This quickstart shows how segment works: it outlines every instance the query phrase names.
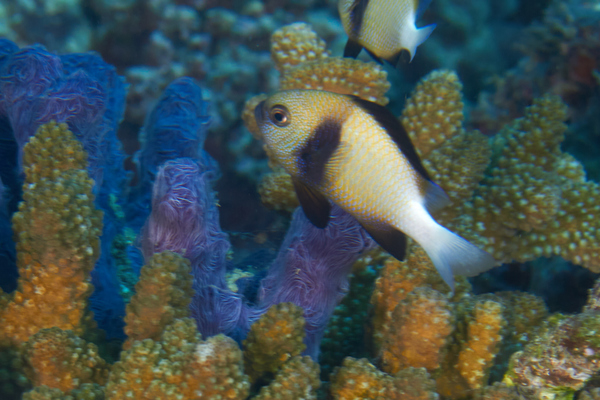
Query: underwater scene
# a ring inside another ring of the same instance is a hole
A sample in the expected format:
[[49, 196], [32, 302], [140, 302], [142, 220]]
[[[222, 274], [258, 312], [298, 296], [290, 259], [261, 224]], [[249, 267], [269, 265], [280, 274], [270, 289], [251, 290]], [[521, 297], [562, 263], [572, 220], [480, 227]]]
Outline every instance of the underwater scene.
[[0, 400], [188, 400], [301, 400], [600, 400], [600, 0], [0, 0]]

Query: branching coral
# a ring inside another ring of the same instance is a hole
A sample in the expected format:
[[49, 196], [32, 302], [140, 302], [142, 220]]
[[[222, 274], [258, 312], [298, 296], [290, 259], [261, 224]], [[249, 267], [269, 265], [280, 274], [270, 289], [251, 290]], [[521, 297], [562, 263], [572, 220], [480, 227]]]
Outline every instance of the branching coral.
[[[484, 247], [499, 261], [526, 261], [542, 256], [560, 255], [569, 260], [595, 271], [600, 267], [600, 207], [594, 199], [599, 198], [600, 190], [598, 184], [585, 180], [583, 170], [577, 161], [560, 150], [560, 144], [564, 138], [566, 109], [558, 97], [547, 96], [535, 101], [522, 118], [509, 125], [486, 144], [477, 133], [467, 133], [461, 128], [462, 108], [460, 101], [459, 84], [452, 73], [432, 73], [415, 90], [408, 101], [403, 120], [417, 148], [424, 157], [424, 164], [449, 194], [453, 204], [438, 215], [441, 221], [470, 240]], [[466, 161], [458, 161], [459, 154], [478, 154], [468, 157]], [[438, 100], [445, 97], [453, 100], [444, 105]], [[491, 153], [491, 162], [488, 168], [487, 154]], [[449, 162], [450, 156], [458, 162]]]
[[357, 360], [349, 357], [344, 360], [342, 367], [336, 368], [332, 377], [331, 393], [334, 400], [376, 400], [380, 399], [401, 400], [434, 400], [439, 397], [435, 392], [435, 384], [424, 369], [412, 368], [405, 369], [393, 376], [384, 373], [378, 370], [365, 359]]
[[64, 392], [68, 392], [86, 383], [95, 383], [103, 386], [107, 380], [109, 369], [108, 365], [98, 354], [97, 347], [93, 344], [87, 343], [82, 339], [74, 335], [72, 331], [64, 331], [58, 328], [42, 329], [28, 341], [24, 348], [23, 355], [26, 367], [26, 374], [34, 386], [45, 386], [62, 390]]
[[127, 307], [125, 334], [129, 337], [124, 344], [125, 349], [129, 348], [134, 341], [146, 339], [158, 339], [166, 326], [171, 324], [175, 319], [189, 317], [189, 304], [193, 295], [189, 261], [181, 256], [172, 252], [167, 251], [160, 253], [154, 254], [150, 259], [148, 264], [142, 268], [139, 280], [136, 286], [136, 292]]
[[121, 358], [113, 367], [106, 386], [106, 397], [113, 400], [133, 398], [140, 399], [191, 399], [195, 398], [212, 399], [224, 398], [241, 400], [247, 397], [249, 389], [249, 380], [243, 373], [242, 354], [236, 343], [228, 337], [219, 335], [202, 342], [195, 326], [195, 321], [188, 319], [181, 319], [168, 326], [158, 341], [148, 339], [134, 343], [129, 350], [122, 353]]
[[319, 365], [308, 356], [301, 357], [297, 355], [286, 362], [276, 375], [274, 380], [267, 386], [263, 387], [258, 395], [252, 398], [255, 400], [273, 400], [277, 399], [288, 400], [317, 400], [316, 390], [320, 387], [319, 372]]
[[102, 213], [94, 208], [93, 182], [86, 172], [86, 153], [65, 124], [58, 125], [52, 122], [39, 128], [35, 137], [24, 147], [24, 168], [26, 175], [24, 186], [23, 201], [13, 219], [13, 223], [18, 253], [18, 264], [20, 275], [17, 291], [9, 296], [10, 301], [0, 309], [0, 343], [22, 344], [40, 329], [56, 327], [81, 334], [90, 317], [87, 311], [87, 301], [92, 289], [90, 282], [90, 273], [99, 254]]
[[306, 347], [303, 342], [305, 336], [303, 312], [302, 308], [290, 303], [280, 303], [273, 306], [252, 325], [244, 344], [244, 354], [245, 368], [253, 383], [267, 373], [275, 374], [287, 360], [302, 353]]
[[284, 73], [289, 69], [305, 62], [317, 60], [328, 57], [329, 53], [326, 49], [325, 43], [312, 29], [310, 25], [303, 23], [295, 23], [286, 26], [274, 32], [271, 37], [271, 56], [275, 64], [276, 68]]
[[429, 371], [435, 371], [440, 367], [443, 357], [443, 351], [448, 339], [454, 328], [454, 322], [449, 303], [443, 295], [433, 289], [422, 287], [414, 290], [397, 306], [392, 314], [389, 330], [382, 336], [381, 360], [382, 370], [392, 375], [407, 367], [425, 368]]

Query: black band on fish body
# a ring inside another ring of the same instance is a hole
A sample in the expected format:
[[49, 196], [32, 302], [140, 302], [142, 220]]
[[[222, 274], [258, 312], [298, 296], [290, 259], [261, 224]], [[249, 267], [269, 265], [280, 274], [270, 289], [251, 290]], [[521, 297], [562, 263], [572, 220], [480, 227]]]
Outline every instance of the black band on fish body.
[[331, 157], [340, 144], [342, 128], [342, 123], [336, 119], [330, 118], [325, 118], [316, 127], [303, 147], [297, 152], [297, 163], [300, 179], [313, 186], [317, 186], [322, 182], [325, 172], [325, 168]]
[[357, 105], [374, 118], [392, 139], [416, 171], [429, 181], [431, 181], [430, 176], [422, 164], [420, 159], [406, 131], [397, 117], [386, 108], [378, 104], [364, 100], [355, 96], [350, 96]]

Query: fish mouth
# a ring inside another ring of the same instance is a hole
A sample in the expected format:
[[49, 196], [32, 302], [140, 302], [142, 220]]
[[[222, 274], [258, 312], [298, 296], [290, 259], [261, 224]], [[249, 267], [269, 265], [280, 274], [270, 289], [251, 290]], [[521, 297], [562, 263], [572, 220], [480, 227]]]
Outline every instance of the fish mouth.
[[254, 114], [256, 122], [260, 125], [263, 121], [264, 111], [265, 100], [263, 100], [255, 107]]

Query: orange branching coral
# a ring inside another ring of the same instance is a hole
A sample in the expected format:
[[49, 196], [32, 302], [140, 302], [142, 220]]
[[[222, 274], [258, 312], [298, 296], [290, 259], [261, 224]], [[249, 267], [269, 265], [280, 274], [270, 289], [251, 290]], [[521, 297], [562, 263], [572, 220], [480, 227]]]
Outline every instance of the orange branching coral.
[[442, 70], [430, 73], [416, 86], [407, 102], [401, 118], [403, 124], [422, 159], [424, 165], [434, 181], [444, 189], [454, 206], [446, 208], [436, 214], [444, 224], [457, 216], [456, 206], [471, 198], [478, 186], [490, 161], [491, 152], [487, 137], [476, 131], [466, 131], [463, 127], [462, 85], [454, 72]]
[[300, 354], [306, 347], [303, 341], [305, 336], [303, 312], [302, 308], [290, 303], [281, 303], [271, 307], [257, 322], [252, 325], [244, 344], [244, 357], [245, 369], [250, 376], [251, 380], [255, 381], [267, 373], [275, 373], [289, 359]]
[[422, 162], [434, 182], [443, 188], [453, 205], [438, 211], [435, 215], [442, 223], [456, 217], [456, 206], [470, 199], [484, 177], [484, 173], [489, 164], [491, 153], [490, 146], [486, 137], [478, 131], [465, 132], [451, 138], [439, 147], [431, 151]]
[[436, 214], [442, 223], [491, 253], [499, 261], [527, 261], [542, 256], [558, 255], [596, 272], [600, 272], [600, 205], [597, 200], [600, 196], [600, 184], [586, 180], [583, 168], [573, 157], [561, 151], [560, 146], [566, 130], [565, 120], [567, 113], [566, 107], [557, 96], [546, 96], [536, 100], [526, 111], [524, 117], [516, 120], [489, 141], [477, 132], [466, 132], [462, 126], [463, 115], [460, 91], [461, 86], [455, 74], [447, 71], [432, 72], [417, 85], [404, 110], [402, 121], [433, 179], [449, 194], [452, 205]]
[[320, 38], [317, 35], [308, 24], [299, 22], [285, 26], [275, 31], [271, 37], [271, 56], [277, 69], [284, 72], [288, 69], [304, 62], [322, 59], [328, 57], [329, 53], [326, 49], [325, 42]]
[[278, 29], [271, 37], [272, 57], [282, 74], [280, 85], [281, 90], [296, 89], [310, 89], [323, 90], [343, 94], [351, 94], [384, 105], [390, 101], [384, 95], [390, 88], [386, 73], [381, 66], [373, 62], [366, 63], [358, 60], [336, 57], [328, 57], [324, 49], [324, 42], [314, 33], [309, 25], [303, 24], [292, 24]]
[[467, 236], [483, 244], [499, 260], [508, 261], [512, 260], [525, 261], [539, 257], [557, 255], [595, 271], [600, 271], [600, 205], [597, 201], [600, 195], [600, 185], [585, 181], [582, 167], [573, 158], [560, 152], [560, 143], [563, 139], [565, 130], [566, 107], [557, 96], [544, 96], [528, 108], [523, 118], [517, 120], [494, 138], [491, 174], [480, 185], [479, 194], [464, 205], [462, 214], [456, 227]]
[[468, 323], [466, 340], [461, 345], [461, 349], [458, 355], [458, 360], [456, 368], [467, 383], [471, 389], [478, 389], [487, 384], [490, 370], [494, 358], [498, 351], [502, 339], [503, 330], [506, 324], [503, 314], [504, 310], [504, 306], [497, 302], [490, 300], [478, 300], [475, 304], [473, 312], [469, 319]]
[[267, 98], [267, 94], [259, 94], [247, 100], [244, 106], [242, 113], [242, 119], [246, 127], [250, 132], [254, 138], [260, 140], [262, 137], [259, 129], [256, 123], [254, 110], [258, 104]]
[[120, 360], [112, 368], [106, 388], [106, 398], [113, 400], [134, 398], [138, 400], [163, 399], [245, 399], [249, 392], [249, 380], [243, 373], [242, 356], [241, 350], [233, 340], [223, 335], [218, 335], [202, 341], [197, 331], [194, 320], [185, 318], [176, 321], [165, 329], [160, 341], [148, 339], [136, 342], [126, 351], [122, 352]]
[[280, 90], [299, 89], [308, 89], [323, 90], [336, 93], [353, 95], [384, 106], [390, 101], [384, 94], [389, 90], [390, 85], [387, 79], [387, 72], [373, 62], [366, 63], [359, 60], [348, 58], [331, 57], [316, 61], [303, 63], [284, 72], [281, 77]]
[[152, 255], [147, 265], [142, 267], [140, 277], [136, 287], [136, 293], [127, 306], [127, 313], [125, 317], [127, 340], [124, 344], [124, 349], [128, 349], [134, 341], [146, 339], [158, 339], [166, 326], [170, 324], [176, 319], [183, 318], [189, 316], [189, 304], [193, 295], [190, 262], [178, 254], [168, 251]]
[[258, 188], [262, 203], [268, 208], [278, 210], [284, 210], [291, 213], [299, 206], [299, 202], [295, 193], [292, 181], [290, 175], [280, 169], [279, 169], [264, 176]]
[[76, 388], [83, 383], [96, 383], [102, 385], [106, 382], [109, 370], [107, 363], [99, 356], [97, 346], [74, 335], [72, 331], [64, 331], [58, 328], [41, 329], [24, 345], [23, 352], [25, 363], [25, 373], [34, 386], [46, 386], [68, 392]]
[[277, 399], [288, 400], [317, 400], [316, 391], [320, 386], [319, 373], [319, 365], [307, 356], [295, 356], [284, 364], [282, 368], [277, 373], [274, 380], [267, 386], [263, 387], [258, 395], [252, 398], [254, 400], [273, 400]]
[[392, 400], [434, 400], [438, 398], [435, 392], [435, 385], [424, 368], [407, 368], [392, 376], [378, 370], [365, 359], [355, 359], [348, 357], [344, 361], [342, 366], [335, 369], [331, 381], [331, 394], [334, 400], [377, 400], [381, 399]]
[[[390, 257], [385, 263], [376, 282], [371, 301], [373, 307], [371, 323], [373, 330], [373, 337], [376, 353], [381, 344], [382, 336], [386, 335], [392, 322], [392, 315], [397, 305], [407, 297], [416, 287], [428, 286], [442, 293], [448, 293], [449, 289], [422, 248], [416, 244], [412, 244], [406, 261], [402, 262]], [[470, 286], [466, 279], [459, 277], [456, 283], [455, 298], [459, 298], [466, 292], [470, 291]]]
[[444, 70], [439, 70], [431, 73], [420, 81], [407, 101], [402, 114], [402, 124], [407, 131], [420, 156], [426, 158], [431, 151], [437, 148], [448, 139], [463, 133], [462, 123], [464, 119], [462, 97], [462, 86], [455, 72]]
[[40, 127], [36, 134], [24, 148], [24, 169], [26, 177], [23, 187], [23, 200], [12, 220], [17, 245], [19, 277], [17, 290], [2, 301], [6, 305], [0, 309], [0, 343], [22, 344], [40, 329], [55, 327], [81, 334], [84, 329], [84, 322], [89, 323], [92, 317], [86, 313], [87, 300], [93, 289], [90, 282], [90, 273], [99, 254], [99, 237], [102, 227], [102, 213], [94, 208], [93, 182], [87, 174], [87, 156], [80, 143], [68, 129], [66, 124], [57, 125], [51, 122]]
[[412, 291], [396, 308], [392, 314], [389, 328], [382, 338], [381, 358], [382, 370], [392, 375], [407, 367], [425, 368], [429, 371], [434, 371], [440, 367], [448, 339], [454, 328], [454, 323], [450, 305], [446, 297], [431, 288], [421, 287]]

